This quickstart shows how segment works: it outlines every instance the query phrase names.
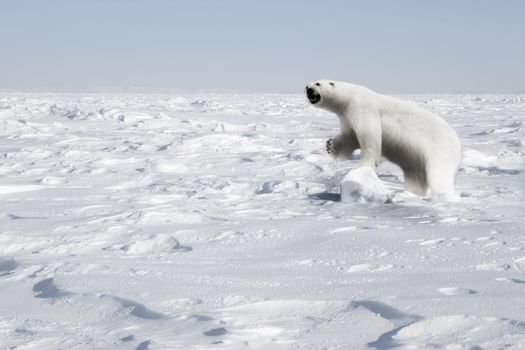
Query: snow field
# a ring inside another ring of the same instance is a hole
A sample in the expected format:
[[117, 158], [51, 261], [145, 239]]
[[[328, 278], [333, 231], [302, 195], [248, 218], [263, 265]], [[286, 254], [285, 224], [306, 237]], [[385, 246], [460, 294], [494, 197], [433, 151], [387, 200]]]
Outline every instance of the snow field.
[[396, 349], [525, 349], [525, 302], [524, 175], [525, 97], [505, 95], [430, 95], [402, 96], [444, 117], [460, 133], [464, 158], [457, 179], [458, 203], [437, 203], [403, 192], [401, 170], [387, 162], [379, 167], [379, 180], [395, 194], [391, 204], [340, 202], [339, 184], [357, 160], [336, 162], [324, 152], [324, 142], [339, 131], [336, 117], [308, 106], [301, 95], [257, 94], [196, 94], [166, 95], [112, 94], [0, 94], [0, 348], [41, 349]]

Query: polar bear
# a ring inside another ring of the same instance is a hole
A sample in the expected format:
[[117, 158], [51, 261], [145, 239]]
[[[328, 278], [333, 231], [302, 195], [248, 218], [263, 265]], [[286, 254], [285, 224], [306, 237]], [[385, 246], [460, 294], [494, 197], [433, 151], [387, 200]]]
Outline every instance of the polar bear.
[[455, 131], [441, 118], [413, 104], [391, 97], [379, 94], [365, 87], [343, 82], [328, 80], [319, 80], [307, 85], [305, 90], [308, 101], [313, 105], [336, 114], [340, 122], [340, 134], [326, 142], [327, 151], [335, 158], [348, 159], [356, 149], [361, 149], [361, 157], [359, 166], [369, 166], [376, 169], [383, 157], [400, 166], [404, 174], [405, 186], [408, 191], [422, 196], [429, 195], [429, 188], [435, 197], [450, 199], [454, 196], [454, 178], [460, 162], [460, 141]]

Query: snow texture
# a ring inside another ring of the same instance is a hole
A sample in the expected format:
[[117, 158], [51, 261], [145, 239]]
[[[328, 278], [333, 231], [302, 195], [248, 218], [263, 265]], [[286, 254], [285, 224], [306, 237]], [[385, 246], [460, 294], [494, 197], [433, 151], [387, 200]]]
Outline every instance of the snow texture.
[[389, 200], [390, 196], [386, 188], [376, 174], [375, 170], [367, 166], [360, 166], [350, 171], [342, 180], [340, 187], [341, 202], [370, 202], [385, 203]]
[[[401, 170], [387, 161], [380, 166], [370, 188], [363, 179], [367, 169], [354, 171], [350, 187], [345, 176], [358, 161], [335, 161], [324, 151], [325, 140], [336, 135], [340, 126], [335, 116], [309, 106], [302, 95], [256, 94], [98, 94], [0, 93], [0, 349], [478, 349], [525, 349], [525, 258], [524, 211], [525, 95], [431, 95], [401, 96], [445, 118], [457, 130], [463, 144], [463, 159], [455, 185], [460, 200], [445, 204], [404, 192]], [[357, 201], [346, 201], [357, 188]], [[382, 186], [390, 196], [387, 204], [384, 200]]]

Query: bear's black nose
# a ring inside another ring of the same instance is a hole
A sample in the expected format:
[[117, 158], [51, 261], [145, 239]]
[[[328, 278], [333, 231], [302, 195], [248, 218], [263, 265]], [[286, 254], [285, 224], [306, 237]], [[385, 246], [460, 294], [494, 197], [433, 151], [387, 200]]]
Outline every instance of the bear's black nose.
[[308, 86], [307, 85], [306, 90], [307, 95], [312, 95], [314, 93], [314, 89]]

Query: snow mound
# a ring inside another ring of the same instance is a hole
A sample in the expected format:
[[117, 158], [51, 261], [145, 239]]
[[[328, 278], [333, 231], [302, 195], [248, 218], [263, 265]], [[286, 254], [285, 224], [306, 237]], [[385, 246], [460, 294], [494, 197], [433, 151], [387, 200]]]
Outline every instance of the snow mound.
[[363, 203], [366, 202], [385, 203], [390, 201], [391, 196], [386, 188], [373, 169], [369, 167], [359, 167], [352, 170], [343, 178], [340, 185], [341, 193], [341, 202], [359, 202]]
[[403, 328], [391, 338], [402, 348], [426, 349], [434, 348], [475, 349], [493, 349], [508, 348], [508, 344], [513, 344], [512, 349], [522, 349], [525, 345], [525, 324], [516, 321], [491, 317], [477, 317], [465, 315], [450, 315], [436, 317], [417, 322]]
[[176, 251], [187, 252], [193, 249], [190, 247], [181, 245], [175, 238], [170, 235], [164, 234], [159, 234], [157, 235], [150, 235], [146, 237], [142, 237], [138, 239], [131, 243], [124, 245], [121, 250], [131, 255], [158, 254], [168, 253]]
[[379, 272], [391, 270], [395, 267], [391, 264], [384, 265], [366, 264], [356, 264], [358, 265], [353, 265], [349, 267], [348, 272], [351, 273], [362, 273]]
[[446, 287], [438, 289], [440, 290], [438, 291], [442, 294], [450, 296], [463, 295], [468, 295], [477, 293], [475, 290], [457, 287]]

